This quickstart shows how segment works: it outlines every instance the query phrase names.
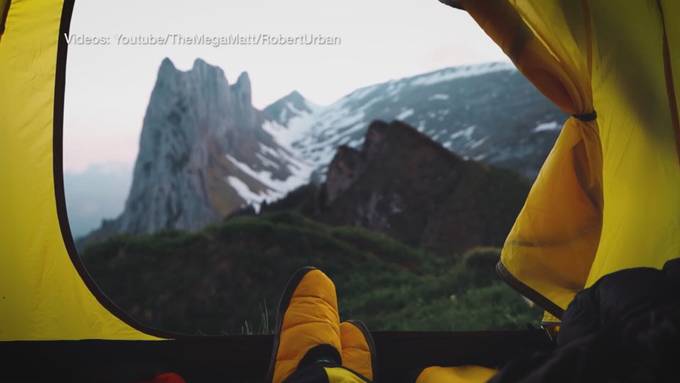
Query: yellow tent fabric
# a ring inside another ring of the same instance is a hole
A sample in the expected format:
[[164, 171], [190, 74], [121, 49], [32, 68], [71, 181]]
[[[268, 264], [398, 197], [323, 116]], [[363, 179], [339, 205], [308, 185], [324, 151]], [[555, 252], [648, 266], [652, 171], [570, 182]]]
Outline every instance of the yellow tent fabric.
[[511, 283], [558, 317], [578, 291], [591, 285], [606, 274], [632, 267], [661, 267], [667, 260], [680, 257], [680, 128], [678, 124], [678, 96], [680, 89], [680, 3], [672, 0], [632, 0], [614, 3], [603, 0], [461, 0], [461, 4], [532, 82], [566, 113], [579, 116], [568, 119], [554, 148], [547, 159], [505, 244], [499, 269]]
[[419, 375], [416, 380], [416, 383], [479, 383], [486, 382], [494, 376], [497, 372], [496, 370], [484, 367], [476, 366], [441, 367], [436, 366], [425, 368]]
[[139, 331], [119, 319], [103, 306], [88, 288], [71, 261], [62, 237], [55, 198], [55, 182], [53, 168], [53, 139], [58, 38], [64, 2], [52, 0], [15, 1], [11, 2], [4, 32], [0, 41], [0, 175], [3, 185], [0, 189], [0, 283], [0, 340], [152, 339], [156, 338]]

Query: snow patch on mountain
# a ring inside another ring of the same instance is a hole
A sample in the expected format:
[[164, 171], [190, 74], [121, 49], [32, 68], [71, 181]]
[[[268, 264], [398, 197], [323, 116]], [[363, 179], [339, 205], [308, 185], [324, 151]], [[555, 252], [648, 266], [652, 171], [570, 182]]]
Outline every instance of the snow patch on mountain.
[[536, 135], [537, 142], [528, 143], [524, 137], [536, 127], [541, 131], [552, 129], [553, 125], [536, 125], [546, 121], [562, 122], [563, 114], [546, 99], [509, 63], [502, 62], [449, 68], [411, 77], [394, 80], [361, 88], [326, 106], [312, 107], [297, 91], [283, 98], [265, 110], [268, 117], [262, 128], [274, 137], [275, 141], [313, 169], [314, 179], [323, 179], [327, 167], [341, 144], [356, 148], [361, 145], [368, 125], [375, 120], [391, 121], [395, 119], [405, 121], [452, 151], [470, 158], [482, 158], [488, 163], [512, 168], [533, 178], [552, 144], [550, 135]]
[[428, 74], [417, 76], [409, 83], [414, 86], [433, 85], [442, 82], [449, 81], [460, 78], [478, 76], [489, 73], [500, 71], [513, 71], [517, 69], [510, 63], [489, 63], [491, 64], [474, 65], [470, 65], [447, 69]]
[[489, 164], [511, 168], [529, 177], [535, 177], [553, 143], [566, 116], [544, 97], [510, 63], [496, 63], [450, 68], [361, 88], [326, 106], [317, 106], [294, 91], [260, 111], [253, 106], [249, 75], [243, 73], [233, 85], [228, 82], [222, 69], [198, 59], [190, 71], [179, 71], [167, 58], [161, 65], [144, 121], [132, 185], [122, 214], [87, 237], [100, 239], [118, 233], [151, 233], [166, 229], [195, 230], [220, 220], [247, 204], [257, 207], [281, 198], [299, 186], [324, 179], [329, 164], [342, 144], [355, 148], [362, 145], [369, 124], [376, 120], [405, 120], [418, 130], [462, 157], [482, 160]]
[[488, 138], [489, 137], [483, 137], [483, 138], [476, 140], [471, 141], [467, 143], [467, 146], [472, 149], [475, 149], [481, 146]]
[[403, 120], [409, 117], [414, 114], [414, 110], [412, 109], [403, 109], [401, 113], [396, 116], [396, 119], [399, 120]]
[[476, 128], [477, 127], [473, 125], [465, 129], [460, 130], [451, 135], [450, 138], [452, 140], [459, 139], [457, 138], [463, 137], [468, 141], [472, 140], [472, 136]]
[[[284, 159], [292, 163], [291, 175], [284, 179], [277, 179], [270, 171], [264, 170], [259, 171], [255, 170], [247, 164], [238, 160], [227, 153], [226, 158], [241, 171], [261, 184], [266, 187], [266, 191], [261, 193], [245, 192], [243, 194], [239, 193], [240, 196], [250, 203], [272, 202], [283, 197], [290, 191], [308, 182], [309, 176], [311, 173], [311, 168], [305, 164], [289, 155], [283, 156]], [[284, 155], [283, 151], [276, 151], [280, 156]]]
[[536, 126], [533, 130], [534, 133], [548, 131], [552, 131], [559, 130], [561, 129], [561, 125], [559, 122], [555, 121], [550, 121], [552, 122], [541, 123]]
[[431, 96], [430, 95], [429, 100], [448, 100], [449, 98], [450, 97], [446, 94], [435, 94]]

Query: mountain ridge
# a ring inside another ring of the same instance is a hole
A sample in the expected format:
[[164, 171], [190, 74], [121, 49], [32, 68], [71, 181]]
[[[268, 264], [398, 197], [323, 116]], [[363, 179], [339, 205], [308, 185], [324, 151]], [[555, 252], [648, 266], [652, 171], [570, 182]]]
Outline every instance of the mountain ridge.
[[102, 238], [118, 233], [146, 234], [166, 230], [196, 230], [218, 221], [231, 212], [244, 206], [283, 196], [290, 187], [287, 183], [300, 177], [300, 184], [306, 180], [308, 169], [291, 153], [276, 143], [273, 137], [261, 128], [265, 120], [263, 113], [252, 105], [252, 91], [249, 75], [244, 71], [233, 85], [229, 83], [222, 69], [197, 58], [190, 70], [180, 72], [168, 58], [162, 61], [144, 118], [139, 144], [139, 152], [134, 166], [132, 184], [123, 211], [117, 218], [104, 222], [102, 227], [89, 235], [89, 239]]
[[[287, 138], [289, 147], [323, 174], [339, 145], [358, 147], [369, 124], [375, 120], [401, 120], [415, 127], [450, 150], [463, 156], [514, 170], [530, 178], [534, 178], [553, 143], [566, 116], [534, 88], [510, 63], [494, 62], [447, 68], [366, 86], [351, 92], [329, 105], [292, 115], [287, 113], [284, 120], [271, 113], [267, 115], [266, 130], [274, 136], [281, 134], [293, 136]], [[288, 100], [286, 96], [274, 102], [281, 104]], [[536, 129], [541, 125], [554, 127], [551, 129]]]
[[[390, 122], [374, 121], [368, 128], [362, 145], [358, 148], [340, 145], [329, 166], [325, 181], [317, 187], [309, 186], [296, 191], [280, 201], [262, 207], [262, 213], [298, 211], [310, 218], [329, 225], [359, 227], [386, 235], [407, 245], [444, 257], [455, 257], [476, 246], [501, 246], [523, 204], [529, 189], [529, 180], [512, 171], [462, 158], [407, 124], [397, 121]], [[254, 215], [253, 211], [240, 214]]]
[[[375, 120], [402, 120], [449, 150], [461, 156], [516, 171], [530, 179], [534, 177], [557, 136], [564, 116], [508, 63], [491, 63], [448, 68], [362, 87], [325, 106], [314, 105], [296, 89], [261, 110], [253, 106], [250, 76], [244, 71], [232, 85], [228, 82], [223, 70], [197, 58], [189, 70], [179, 71], [169, 58], [162, 60], [144, 121], [131, 189], [123, 212], [118, 218], [104, 222], [102, 229], [90, 237], [108, 236], [111, 232], [149, 233], [167, 229], [196, 230], [248, 205], [258, 206], [281, 198], [294, 189], [309, 182], [324, 182], [329, 164], [339, 147], [359, 148], [370, 123]], [[144, 213], [150, 206], [155, 213]]]

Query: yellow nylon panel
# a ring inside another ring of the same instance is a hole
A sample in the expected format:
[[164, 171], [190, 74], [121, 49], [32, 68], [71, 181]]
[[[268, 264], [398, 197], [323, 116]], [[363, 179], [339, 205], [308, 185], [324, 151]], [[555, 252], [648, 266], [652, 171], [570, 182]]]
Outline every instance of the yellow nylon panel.
[[[590, 87], [590, 72], [587, 52], [589, 51], [589, 26], [587, 22], [588, 8], [584, 6], [582, 1], [573, 0], [563, 1], [509, 0], [527, 25], [556, 60], [557, 68], [549, 68], [550, 71], [561, 71], [565, 73], [560, 79], [568, 90], [571, 97], [572, 109], [577, 113], [591, 112], [592, 108], [592, 97]], [[536, 73], [529, 73], [530, 77], [535, 77]]]
[[498, 371], [484, 367], [476, 366], [461, 366], [459, 367], [429, 367], [422, 371], [417, 378], [416, 383], [479, 383], [486, 382], [494, 376]]
[[[520, 282], [563, 309], [584, 285], [597, 248], [601, 224], [601, 151], [596, 122], [586, 123], [569, 118], [534, 184], [525, 204], [508, 237], [502, 253], [502, 262], [506, 270]], [[465, 0], [464, 6], [486, 31], [503, 49], [527, 78], [567, 113], [588, 113], [593, 111], [590, 81], [590, 37], [589, 8], [579, 1], [546, 1], [500, 0], [483, 1]]]
[[586, 190], [599, 190], [599, 142], [591, 124], [586, 124], [574, 119], [568, 119], [553, 149], [546, 160], [531, 190], [526, 202], [507, 239], [502, 254], [503, 265], [511, 274], [528, 286], [564, 309], [585, 283], [597, 246], [600, 230], [600, 213], [595, 191], [588, 194]]
[[[604, 275], [621, 269], [645, 266], [659, 268], [668, 260], [680, 256], [680, 164], [677, 152], [675, 131], [672, 124], [663, 59], [663, 31], [660, 12], [656, 1], [627, 1], [617, 5], [615, 13], [611, 8], [611, 1], [591, 1], [595, 47], [593, 58], [593, 83], [594, 101], [598, 111], [603, 151], [603, 193], [604, 197], [603, 226], [599, 248], [586, 285], [591, 285]], [[666, 25], [678, 24], [680, 13], [666, 13]]]
[[324, 369], [328, 379], [328, 383], [366, 383], [366, 380], [362, 379], [350, 371], [344, 368], [340, 367], [329, 367]]
[[559, 318], [558, 318], [546, 311], [543, 314], [542, 320], [542, 324], [547, 327], [548, 326], [559, 326], [560, 322], [561, 322]]
[[155, 339], [126, 325], [101, 306], [79, 277], [69, 258], [61, 236], [57, 214], [52, 167], [52, 137], [57, 41], [63, 1], [46, 0], [12, 1], [5, 32], [0, 43], [0, 174], [2, 185], [0, 192], [0, 210], [3, 214], [0, 227], [0, 340], [114, 339]]
[[569, 78], [569, 74], [563, 67], [553, 53], [548, 50], [519, 16], [516, 10], [505, 0], [461, 0], [461, 4], [490, 37], [495, 41], [512, 60], [518, 69], [533, 82], [535, 86], [562, 109], [568, 113], [580, 113], [584, 97], [578, 94], [580, 88]]
[[[568, 120], [554, 148], [541, 171], [504, 247], [502, 261], [506, 269], [522, 283], [564, 309], [577, 291], [592, 284], [604, 275], [626, 268], [646, 266], [660, 268], [667, 260], [680, 257], [680, 158], [678, 153], [680, 129], [674, 123], [667, 84], [677, 95], [680, 83], [680, 2], [669, 0], [631, 0], [614, 5], [608, 0], [462, 0], [463, 6], [527, 77], [548, 97], [567, 113], [586, 113], [596, 109], [598, 117], [596, 122], [583, 123], [573, 119]], [[668, 82], [668, 70], [664, 71], [663, 30], [660, 5], [664, 12], [673, 80]]]

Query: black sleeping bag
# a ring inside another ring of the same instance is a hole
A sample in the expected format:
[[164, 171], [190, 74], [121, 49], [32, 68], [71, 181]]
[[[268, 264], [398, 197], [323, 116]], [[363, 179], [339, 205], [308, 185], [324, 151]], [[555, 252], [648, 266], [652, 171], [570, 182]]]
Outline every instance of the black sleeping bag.
[[595, 285], [578, 293], [563, 315], [561, 328], [553, 350], [521, 357], [507, 364], [490, 382], [496, 383], [563, 382], [680, 382], [680, 288], [680, 258], [666, 263], [663, 269], [639, 268], [624, 270], [602, 277]]

